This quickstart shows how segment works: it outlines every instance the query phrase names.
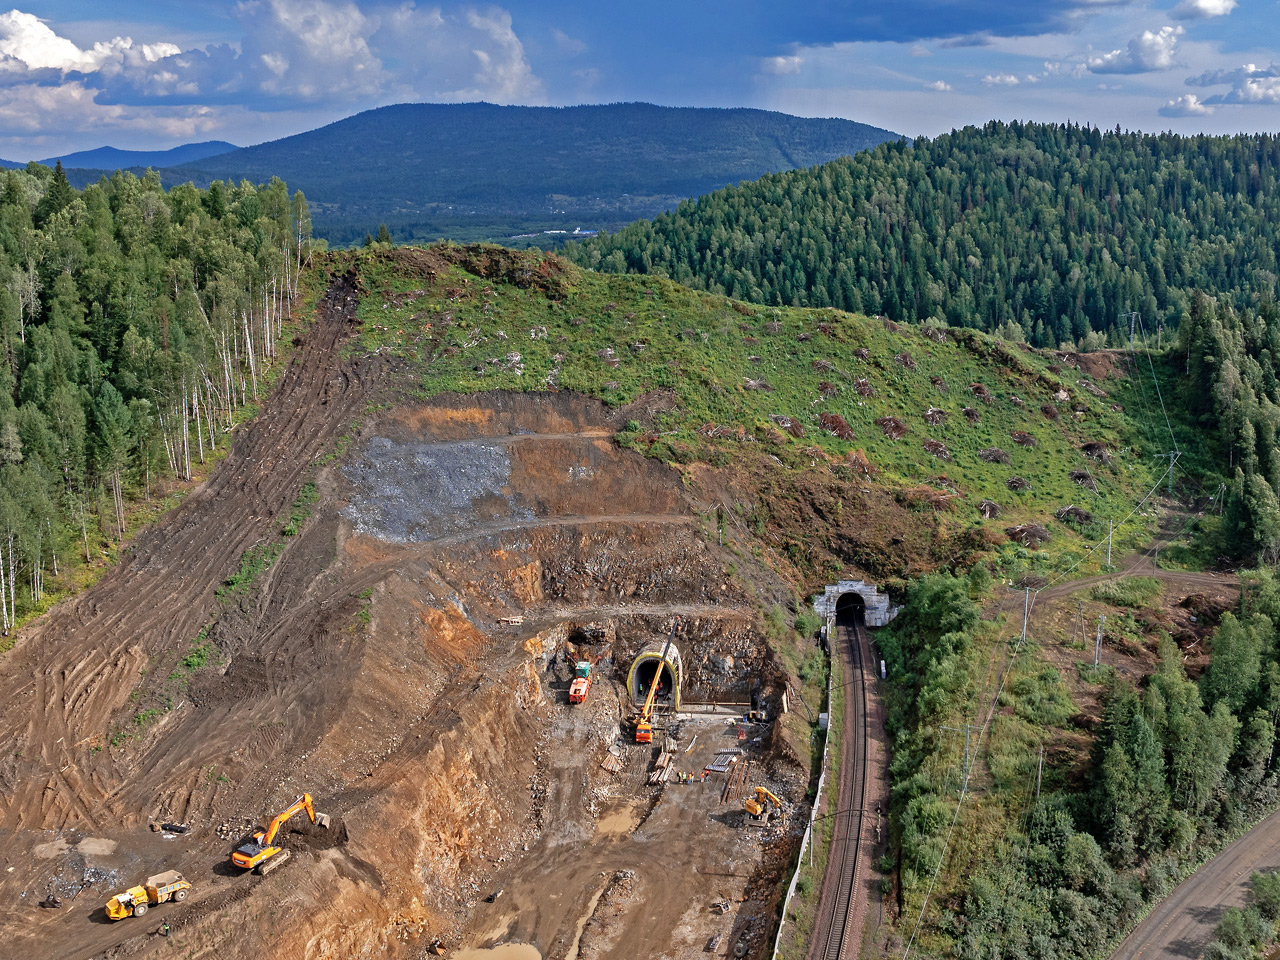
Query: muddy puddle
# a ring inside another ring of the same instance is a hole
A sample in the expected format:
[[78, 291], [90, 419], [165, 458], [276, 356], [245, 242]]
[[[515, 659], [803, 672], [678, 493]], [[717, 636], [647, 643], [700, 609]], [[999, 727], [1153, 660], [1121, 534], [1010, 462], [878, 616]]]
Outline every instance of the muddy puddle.
[[646, 806], [645, 800], [638, 800], [605, 806], [596, 824], [596, 832], [598, 836], [609, 837], [619, 837], [629, 835], [641, 822]]
[[451, 955], [451, 960], [542, 960], [542, 955], [534, 946], [526, 944], [503, 944], [494, 947], [481, 949], [464, 949]]

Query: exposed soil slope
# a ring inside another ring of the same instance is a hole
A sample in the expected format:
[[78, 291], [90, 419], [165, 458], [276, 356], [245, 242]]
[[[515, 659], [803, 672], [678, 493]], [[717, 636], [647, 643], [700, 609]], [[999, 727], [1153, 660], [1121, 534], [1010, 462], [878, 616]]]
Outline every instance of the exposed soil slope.
[[[323, 457], [361, 414], [395, 389], [386, 364], [341, 357], [357, 293], [349, 279], [337, 279], [280, 387], [210, 482], [138, 543], [118, 570], [29, 630], [0, 666], [4, 752], [0, 824], [7, 849], [0, 894], [10, 905], [0, 932], [21, 954], [53, 957], [130, 956], [161, 948], [151, 917], [173, 924], [174, 946], [195, 957], [421, 957], [429, 946], [519, 938], [555, 955], [577, 941], [580, 957], [687, 956], [720, 930], [762, 951], [794, 832], [741, 830], [740, 802], [720, 804], [721, 781], [663, 790], [645, 786], [652, 753], [632, 747], [616, 777], [600, 767], [632, 708], [621, 687], [633, 655], [681, 618], [687, 699], [777, 698], [782, 679], [756, 630], [754, 598], [692, 515], [677, 472], [612, 443], [623, 412], [571, 394], [454, 396], [382, 412], [360, 428], [343, 458]], [[752, 778], [801, 803], [807, 775], [765, 728], [745, 744], [719, 720], [666, 726], [682, 742], [681, 769], [701, 769], [722, 743], [758, 763]], [[266, 878], [243, 873], [226, 862], [234, 843], [305, 789], [339, 829], [320, 833], [295, 820], [282, 836], [292, 860]], [[158, 906], [150, 918], [108, 923], [100, 907], [109, 895], [162, 869], [180, 869], [196, 887], [187, 903]], [[598, 678], [585, 709], [563, 704], [572, 656], [597, 658]], [[310, 517], [293, 525], [305, 483], [317, 486]], [[511, 888], [500, 910], [486, 912], [482, 896], [495, 885]], [[709, 913], [710, 895], [734, 902], [726, 917]], [[188, 824], [187, 834], [148, 831], [162, 821]], [[52, 891], [65, 906], [44, 911], [35, 904]]]

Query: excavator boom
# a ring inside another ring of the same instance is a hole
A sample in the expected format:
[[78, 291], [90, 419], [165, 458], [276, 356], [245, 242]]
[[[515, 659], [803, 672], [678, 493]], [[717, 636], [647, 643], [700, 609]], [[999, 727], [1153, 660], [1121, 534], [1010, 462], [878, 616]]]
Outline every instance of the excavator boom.
[[283, 824], [297, 813], [305, 810], [310, 820], [314, 823], [316, 819], [312, 799], [309, 793], [304, 793], [289, 807], [274, 818], [264, 834], [261, 842], [265, 846], [272, 845]]

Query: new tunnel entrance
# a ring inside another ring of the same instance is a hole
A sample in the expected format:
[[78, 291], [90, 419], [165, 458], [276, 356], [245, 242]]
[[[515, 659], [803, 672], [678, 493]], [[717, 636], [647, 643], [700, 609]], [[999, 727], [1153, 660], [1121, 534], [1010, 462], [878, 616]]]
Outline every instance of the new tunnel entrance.
[[668, 647], [664, 661], [663, 654], [664, 642], [648, 646], [638, 654], [630, 669], [627, 682], [628, 692], [634, 702], [642, 704], [656, 675], [659, 685], [656, 697], [659, 702], [671, 704], [676, 710], [680, 708], [683, 679], [682, 661], [679, 650], [673, 643]]

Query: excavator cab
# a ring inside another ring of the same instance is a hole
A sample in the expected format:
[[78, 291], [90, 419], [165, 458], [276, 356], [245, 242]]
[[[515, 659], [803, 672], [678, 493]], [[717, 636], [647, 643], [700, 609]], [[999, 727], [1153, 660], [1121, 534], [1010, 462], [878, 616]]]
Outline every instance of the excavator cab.
[[330, 822], [329, 815], [315, 813], [310, 794], [305, 793], [274, 819], [266, 830], [255, 833], [251, 839], [237, 848], [231, 856], [232, 863], [243, 869], [251, 869], [263, 876], [284, 863], [290, 856], [289, 852], [274, 842], [283, 824], [298, 812], [305, 811], [312, 823], [323, 829], [328, 829]]
[[592, 681], [591, 672], [591, 662], [583, 660], [576, 663], [575, 676], [570, 686], [569, 703], [583, 703], [587, 698]]
[[745, 799], [744, 808], [747, 814], [746, 824], [750, 826], [768, 826], [770, 819], [770, 805], [774, 808], [781, 823], [785, 824], [785, 814], [781, 800], [766, 788], [757, 786], [754, 790], [754, 795]]

